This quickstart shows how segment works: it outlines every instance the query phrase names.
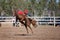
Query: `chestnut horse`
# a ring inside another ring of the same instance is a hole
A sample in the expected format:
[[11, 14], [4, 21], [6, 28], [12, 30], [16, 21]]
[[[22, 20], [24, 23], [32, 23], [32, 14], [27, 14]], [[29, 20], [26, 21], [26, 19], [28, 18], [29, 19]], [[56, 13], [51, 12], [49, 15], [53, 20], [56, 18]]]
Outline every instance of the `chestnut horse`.
[[[25, 17], [21, 15], [18, 15], [16, 11], [17, 10], [13, 11], [16, 13], [14, 13], [16, 17], [16, 21], [19, 20], [19, 22], [23, 24], [25, 26], [27, 33], [29, 33], [28, 30], [29, 27], [30, 29], [33, 34], [33, 31], [30, 25], [31, 25], [32, 23], [33, 27], [37, 27], [36, 20]], [[23, 20], [20, 19], [24, 18], [23, 19]], [[25, 21], [25, 22], [24, 23], [24, 21]]]

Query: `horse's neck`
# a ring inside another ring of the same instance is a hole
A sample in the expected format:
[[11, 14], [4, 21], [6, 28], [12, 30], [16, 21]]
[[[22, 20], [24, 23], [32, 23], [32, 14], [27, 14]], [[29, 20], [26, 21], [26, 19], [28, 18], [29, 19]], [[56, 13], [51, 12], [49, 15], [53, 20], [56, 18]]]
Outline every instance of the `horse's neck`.
[[26, 18], [26, 20], [28, 23], [32, 23], [31, 22], [29, 18]]

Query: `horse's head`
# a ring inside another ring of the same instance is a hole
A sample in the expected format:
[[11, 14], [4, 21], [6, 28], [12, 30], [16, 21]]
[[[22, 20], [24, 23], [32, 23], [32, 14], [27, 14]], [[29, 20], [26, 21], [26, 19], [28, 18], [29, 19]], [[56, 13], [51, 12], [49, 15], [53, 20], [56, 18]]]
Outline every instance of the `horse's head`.
[[37, 21], [33, 19], [32, 20], [32, 24], [36, 29], [37, 25]]

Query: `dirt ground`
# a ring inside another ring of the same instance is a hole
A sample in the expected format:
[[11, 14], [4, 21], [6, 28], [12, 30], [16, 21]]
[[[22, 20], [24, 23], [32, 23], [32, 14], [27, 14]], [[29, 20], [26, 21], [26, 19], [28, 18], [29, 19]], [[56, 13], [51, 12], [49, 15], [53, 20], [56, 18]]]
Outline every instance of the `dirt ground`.
[[27, 34], [24, 26], [16, 27], [12, 26], [12, 24], [10, 23], [5, 23], [4, 25], [4, 22], [0, 28], [0, 40], [60, 40], [60, 27], [57, 26], [57, 27], [46, 25], [41, 25], [36, 28], [32, 27], [34, 33], [32, 34], [30, 30], [29, 29], [29, 34]]

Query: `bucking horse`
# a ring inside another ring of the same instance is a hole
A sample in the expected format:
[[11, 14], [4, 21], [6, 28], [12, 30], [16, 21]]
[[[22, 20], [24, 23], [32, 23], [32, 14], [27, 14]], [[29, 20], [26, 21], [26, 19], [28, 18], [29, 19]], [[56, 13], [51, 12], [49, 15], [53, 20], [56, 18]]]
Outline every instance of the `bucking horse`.
[[[14, 10], [14, 16], [16, 16], [16, 21], [19, 20], [19, 22], [23, 24], [25, 26], [27, 33], [29, 33], [28, 28], [30, 29], [33, 34], [33, 31], [31, 27], [31, 23], [35, 29], [37, 26], [36, 22], [37, 24], [36, 20], [29, 18], [26, 16], [27, 17], [22, 16], [17, 13], [17, 10]], [[22, 21], [22, 19], [23, 19], [23, 20]]]

